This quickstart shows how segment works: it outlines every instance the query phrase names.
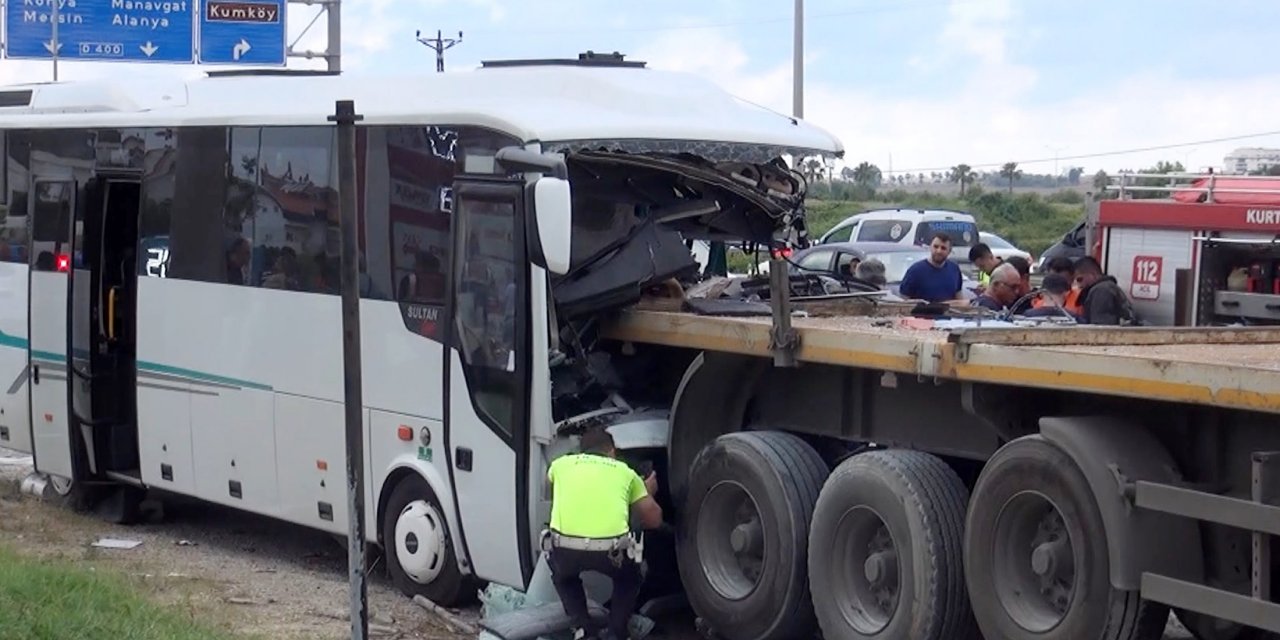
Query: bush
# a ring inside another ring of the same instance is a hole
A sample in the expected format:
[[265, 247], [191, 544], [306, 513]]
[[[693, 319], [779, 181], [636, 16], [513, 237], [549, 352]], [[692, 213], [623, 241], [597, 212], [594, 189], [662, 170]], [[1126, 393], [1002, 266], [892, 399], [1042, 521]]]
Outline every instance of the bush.
[[871, 208], [928, 208], [966, 211], [974, 215], [981, 230], [996, 233], [1025, 250], [1037, 254], [1056, 242], [1083, 217], [1084, 209], [1081, 203], [1052, 202], [1033, 193], [1024, 193], [1011, 196], [1003, 191], [980, 191], [967, 194], [963, 200], [929, 192], [912, 193], [900, 190], [877, 193], [873, 201], [841, 201], [810, 199], [806, 203], [810, 236], [815, 240], [850, 215]]
[[1045, 200], [1050, 203], [1061, 204], [1078, 205], [1083, 204], [1085, 199], [1084, 194], [1080, 191], [1072, 189], [1063, 189], [1046, 196]]

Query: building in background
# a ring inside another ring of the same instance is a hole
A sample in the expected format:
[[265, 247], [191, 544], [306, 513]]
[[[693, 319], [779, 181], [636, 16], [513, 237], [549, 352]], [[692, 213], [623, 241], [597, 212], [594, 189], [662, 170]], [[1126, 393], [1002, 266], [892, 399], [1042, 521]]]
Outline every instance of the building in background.
[[1270, 148], [1252, 147], [1248, 148], [1238, 148], [1224, 157], [1224, 172], [1231, 174], [1246, 174], [1267, 169], [1273, 166], [1280, 166], [1280, 149]]

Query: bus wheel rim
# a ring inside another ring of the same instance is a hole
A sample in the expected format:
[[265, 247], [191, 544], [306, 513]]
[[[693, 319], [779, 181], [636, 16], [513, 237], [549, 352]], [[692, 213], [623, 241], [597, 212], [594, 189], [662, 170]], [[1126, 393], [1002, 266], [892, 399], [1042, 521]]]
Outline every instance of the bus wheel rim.
[[438, 511], [429, 503], [423, 500], [418, 500], [408, 504], [401, 512], [397, 520], [396, 527], [395, 553], [400, 566], [411, 579], [420, 584], [428, 584], [438, 578], [443, 568], [445, 555], [445, 538], [444, 523]]
[[1079, 574], [1079, 552], [1066, 525], [1059, 507], [1045, 495], [1034, 491], [1025, 491], [1012, 496], [1001, 509], [995, 525], [994, 548], [1021, 551], [996, 554], [993, 560], [997, 597], [1011, 620], [1024, 629], [1033, 633], [1045, 633], [1057, 627], [1071, 612]]
[[49, 475], [49, 484], [59, 496], [65, 496], [69, 495], [73, 487], [73, 480], [54, 475]]

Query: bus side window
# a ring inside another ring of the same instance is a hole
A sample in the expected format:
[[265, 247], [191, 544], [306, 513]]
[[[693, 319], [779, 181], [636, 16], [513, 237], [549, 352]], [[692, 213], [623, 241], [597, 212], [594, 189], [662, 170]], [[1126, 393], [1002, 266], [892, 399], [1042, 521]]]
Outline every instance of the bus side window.
[[338, 211], [335, 136], [332, 127], [263, 127], [232, 129], [230, 158], [231, 172], [224, 213], [228, 229], [239, 230], [238, 237], [231, 238], [228, 253], [228, 282], [281, 290], [335, 294], [339, 293]]
[[0, 189], [4, 189], [0, 196], [0, 201], [8, 207], [0, 232], [0, 242], [4, 248], [0, 255], [0, 261], [26, 264], [28, 260], [28, 188], [26, 182], [21, 180], [11, 181], [7, 177], [11, 171], [16, 175], [27, 175], [30, 155], [30, 143], [27, 135], [17, 132], [5, 132], [3, 151], [6, 157], [8, 170], [0, 169]]

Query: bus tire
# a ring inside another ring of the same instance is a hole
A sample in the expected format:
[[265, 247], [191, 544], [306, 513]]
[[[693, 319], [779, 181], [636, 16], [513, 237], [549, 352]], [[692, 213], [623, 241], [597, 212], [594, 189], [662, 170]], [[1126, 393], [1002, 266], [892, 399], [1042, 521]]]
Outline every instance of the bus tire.
[[1038, 434], [1022, 437], [1003, 446], [987, 462], [972, 492], [966, 526], [964, 555], [968, 590], [976, 618], [985, 637], [1012, 640], [1159, 640], [1170, 615], [1167, 607], [1142, 600], [1138, 592], [1113, 589], [1109, 579], [1109, 558], [1103, 520], [1091, 488], [1077, 464], [1060, 448]]
[[468, 603], [477, 590], [471, 576], [464, 576], [459, 568], [455, 548], [438, 500], [425, 480], [415, 473], [406, 476], [398, 482], [389, 497], [383, 516], [384, 550], [389, 574], [396, 587], [407, 596], [421, 595], [437, 604], [450, 607]]
[[817, 501], [810, 531], [809, 548], [826, 552], [810, 554], [808, 566], [817, 621], [826, 640], [852, 640], [906, 638], [929, 640], [968, 638], [975, 631], [962, 566], [963, 530], [968, 491], [959, 477], [944, 461], [927, 453], [904, 450], [882, 450], [859, 454], [843, 462], [829, 477]]
[[828, 467], [814, 449], [794, 435], [778, 432], [744, 432], [722, 435], [701, 450], [691, 465], [685, 502], [678, 531], [677, 552], [682, 581], [692, 607], [719, 636], [741, 640], [774, 640], [812, 636], [816, 627], [808, 585], [806, 564], [809, 522]]

